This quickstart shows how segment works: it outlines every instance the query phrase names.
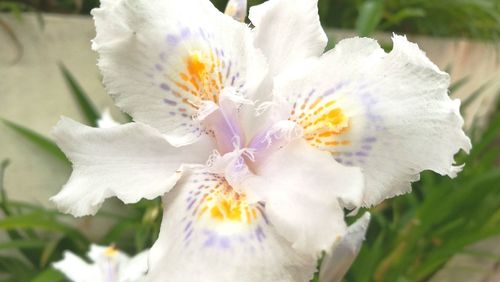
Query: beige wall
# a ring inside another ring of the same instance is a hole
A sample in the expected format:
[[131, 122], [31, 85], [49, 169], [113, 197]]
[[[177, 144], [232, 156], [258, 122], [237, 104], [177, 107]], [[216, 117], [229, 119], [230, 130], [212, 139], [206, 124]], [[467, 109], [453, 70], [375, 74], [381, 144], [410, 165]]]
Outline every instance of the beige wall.
[[[25, 16], [21, 23], [9, 16], [1, 15], [2, 19], [7, 20], [23, 47], [22, 56], [18, 62], [12, 62], [19, 51], [4, 31], [0, 30], [0, 116], [24, 125], [48, 136], [52, 126], [58, 121], [60, 114], [83, 121], [59, 71], [57, 63], [62, 61], [78, 79], [99, 107], [104, 107], [111, 103], [101, 85], [98, 71], [96, 67], [96, 55], [90, 48], [90, 40], [94, 35], [93, 25], [89, 17], [64, 17], [52, 15], [45, 15], [45, 28], [41, 27], [33, 16]], [[23, 199], [46, 204], [49, 196], [58, 191], [68, 176], [69, 170], [62, 164], [54, 160], [21, 137], [1, 124], [0, 129], [0, 159], [7, 158], [11, 159], [11, 164], [7, 172], [5, 184], [12, 198]]]
[[[82, 85], [96, 105], [101, 109], [111, 105], [111, 100], [106, 94], [100, 82], [100, 75], [96, 66], [96, 54], [90, 50], [90, 40], [95, 34], [92, 20], [88, 17], [49, 15], [44, 15], [45, 27], [41, 27], [34, 16], [26, 14], [20, 22], [8, 15], [0, 14], [1, 19], [6, 21], [21, 43], [22, 51], [20, 59], [14, 62], [20, 51], [5, 31], [0, 29], [0, 117], [26, 126], [46, 136], [50, 136], [50, 131], [61, 115], [67, 116], [80, 121], [84, 121], [59, 71], [58, 62], [64, 63]], [[0, 123], [0, 160], [9, 158], [11, 163], [6, 173], [5, 186], [11, 198], [38, 203], [52, 207], [48, 199], [60, 189], [70, 175], [70, 169], [63, 163], [44, 153], [34, 145]], [[105, 232], [106, 220], [99, 218], [95, 219], [85, 218], [77, 221], [78, 225], [90, 236], [98, 237]], [[108, 201], [107, 208], [112, 208], [117, 202]]]

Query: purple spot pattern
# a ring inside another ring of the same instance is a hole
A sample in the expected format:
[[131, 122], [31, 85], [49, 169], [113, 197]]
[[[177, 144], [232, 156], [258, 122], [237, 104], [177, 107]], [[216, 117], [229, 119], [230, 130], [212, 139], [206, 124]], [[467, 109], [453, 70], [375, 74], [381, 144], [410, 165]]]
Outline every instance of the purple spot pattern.
[[370, 91], [368, 85], [362, 85], [356, 89], [353, 94], [362, 104], [367, 122], [363, 131], [365, 135], [361, 138], [357, 140], [357, 144], [351, 147], [357, 150], [345, 152], [338, 152], [335, 158], [338, 162], [349, 166], [362, 165], [366, 163], [367, 158], [369, 158], [374, 147], [378, 141], [376, 137], [379, 132], [387, 130], [384, 126], [382, 116], [376, 112], [375, 108], [377, 105], [378, 101]]
[[[338, 141], [337, 146], [319, 145], [320, 149], [331, 151], [338, 162], [350, 166], [364, 164], [367, 158], [369, 158], [374, 147], [377, 142], [376, 136], [378, 132], [386, 130], [383, 124], [383, 117], [374, 110], [378, 102], [374, 95], [370, 91], [368, 85], [347, 81], [341, 81], [326, 90], [309, 89], [291, 96], [295, 98], [292, 108], [291, 118], [297, 117], [313, 104], [319, 97], [324, 102], [331, 100], [352, 99], [356, 99], [361, 105], [367, 122], [363, 131], [366, 135], [361, 137], [363, 138], [352, 140], [352, 137], [339, 135], [328, 137], [328, 141]], [[310, 121], [307, 115], [303, 117], [306, 121]], [[349, 140], [349, 143], [341, 143], [345, 140]], [[349, 91], [342, 93], [339, 91]], [[356, 126], [356, 124], [351, 124], [351, 126]]]
[[[146, 72], [146, 77], [152, 87], [158, 89], [162, 99], [158, 102], [166, 107], [165, 112], [174, 120], [182, 119], [187, 121], [182, 124], [176, 124], [175, 128], [177, 132], [193, 133], [199, 135], [209, 133], [201, 127], [198, 123], [192, 119], [198, 110], [193, 105], [199, 104], [200, 97], [194, 94], [197, 91], [194, 86], [180, 78], [179, 73], [186, 71], [183, 66], [179, 67], [179, 61], [180, 57], [192, 50], [186, 50], [192, 46], [199, 46], [197, 50], [208, 54], [211, 52], [217, 57], [220, 63], [217, 71], [221, 73], [222, 83], [221, 88], [229, 86], [237, 88], [243, 95], [246, 94], [244, 77], [240, 74], [239, 70], [244, 70], [243, 62], [238, 62], [235, 54], [231, 54], [230, 46], [219, 46], [218, 36], [224, 36], [224, 34], [218, 35], [204, 27], [193, 28], [179, 24], [177, 31], [167, 33], [164, 40], [164, 44], [158, 55], [157, 60], [152, 63], [151, 68]], [[219, 93], [213, 93], [215, 96]]]
[[264, 212], [264, 204], [260, 203], [256, 204], [257, 218], [253, 220], [251, 224], [245, 223], [235, 223], [243, 225], [232, 233], [222, 232], [217, 228], [226, 223], [211, 218], [207, 213], [200, 214], [200, 210], [205, 197], [213, 196], [216, 187], [224, 182], [224, 178], [216, 174], [200, 170], [192, 175], [191, 187], [185, 187], [190, 189], [184, 201], [186, 215], [182, 220], [180, 226], [183, 236], [183, 243], [185, 248], [199, 248], [203, 249], [210, 248], [216, 249], [220, 251], [229, 251], [234, 248], [247, 248], [250, 252], [259, 247], [267, 238], [265, 226], [269, 226], [270, 224]]

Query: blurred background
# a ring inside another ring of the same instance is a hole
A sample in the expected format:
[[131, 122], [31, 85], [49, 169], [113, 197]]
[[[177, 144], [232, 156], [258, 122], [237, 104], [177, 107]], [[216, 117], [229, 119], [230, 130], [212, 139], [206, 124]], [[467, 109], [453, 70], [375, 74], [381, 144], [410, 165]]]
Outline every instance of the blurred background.
[[[500, 146], [500, 117], [498, 97], [500, 93], [500, 66], [498, 40], [500, 36], [500, 0], [319, 0], [320, 18], [329, 38], [329, 49], [344, 37], [367, 36], [376, 38], [386, 50], [391, 50], [390, 37], [393, 32], [408, 35], [410, 40], [417, 43], [438, 66], [451, 74], [452, 80], [450, 95], [462, 99], [462, 112], [466, 120], [466, 130], [475, 145], [470, 155], [459, 155], [457, 159], [467, 165], [458, 178], [452, 180], [429, 172], [423, 173], [422, 180], [415, 184], [413, 193], [388, 201], [371, 210], [373, 217], [365, 244], [345, 281], [448, 281], [487, 282], [500, 281]], [[89, 11], [100, 3], [96, 0], [0, 0], [0, 281], [62, 281], [62, 275], [51, 268], [49, 264], [60, 259], [63, 250], [68, 249], [83, 255], [91, 242], [114, 244], [132, 254], [150, 246], [157, 236], [161, 212], [158, 201], [149, 201], [126, 207], [110, 200], [96, 218], [74, 219], [56, 212], [48, 200], [66, 181], [71, 171], [69, 163], [50, 139], [50, 131], [62, 114], [93, 126], [106, 108], [110, 108], [114, 118], [122, 122], [129, 121], [113, 105], [103, 88], [96, 64], [97, 55], [90, 49], [90, 40], [96, 35]], [[214, 4], [221, 10], [225, 8], [226, 0], [213, 0]], [[249, 1], [250, 6], [263, 1]]]

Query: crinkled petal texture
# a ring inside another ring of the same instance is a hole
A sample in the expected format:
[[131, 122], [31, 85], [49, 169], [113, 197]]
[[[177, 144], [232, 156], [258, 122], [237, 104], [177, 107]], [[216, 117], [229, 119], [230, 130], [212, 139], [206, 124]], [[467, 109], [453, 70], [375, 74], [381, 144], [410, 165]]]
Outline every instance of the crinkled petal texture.
[[106, 198], [116, 196], [125, 203], [133, 203], [138, 201], [142, 198], [151, 199], [162, 195], [175, 185], [181, 174], [181, 165], [185, 163], [205, 163], [213, 147], [213, 143], [209, 137], [205, 137], [198, 143], [180, 148], [173, 147], [157, 130], [143, 124], [133, 123], [102, 129], [85, 126], [67, 118], [63, 118], [53, 130], [57, 144], [73, 164], [73, 171], [67, 183], [59, 193], [51, 198], [60, 210], [78, 216], [95, 214]]
[[200, 281], [231, 281], [252, 282], [256, 281], [271, 282], [309, 281], [314, 274], [316, 261], [313, 257], [297, 253], [286, 240], [277, 234], [275, 229], [268, 220], [266, 208], [260, 203], [250, 204], [246, 199], [245, 195], [236, 193], [222, 176], [209, 172], [201, 166], [188, 169], [172, 192], [164, 196], [164, 213], [159, 237], [150, 252], [148, 281], [173, 281], [177, 282]]
[[99, 66], [102, 72], [106, 88], [114, 98], [117, 105], [132, 116], [135, 120], [156, 128], [165, 135], [171, 144], [178, 146], [194, 143], [205, 131], [199, 120], [193, 119], [204, 100], [217, 103], [220, 94], [224, 88], [230, 87], [244, 95], [251, 96], [265, 74], [267, 69], [264, 57], [252, 44], [252, 36], [248, 27], [219, 12], [208, 0], [104, 0], [99, 8], [92, 11], [96, 25], [97, 35], [93, 42], [93, 49], [99, 53]]
[[393, 36], [394, 48], [390, 53], [385, 53], [374, 40], [363, 38], [354, 38], [341, 41], [333, 50], [325, 54], [306, 72], [291, 72], [276, 79], [275, 95], [277, 100], [287, 100], [289, 108], [285, 117], [301, 125], [304, 130], [304, 136], [310, 145], [331, 153], [337, 161], [346, 165], [361, 167], [365, 176], [366, 186], [363, 202], [365, 206], [373, 205], [386, 198], [407, 192], [411, 189], [411, 182], [418, 180], [420, 172], [428, 169], [444, 175], [454, 176], [462, 168], [454, 166], [454, 155], [461, 149], [468, 151], [471, 146], [470, 141], [462, 130], [463, 120], [459, 112], [459, 101], [450, 99], [448, 95], [449, 76], [437, 68], [415, 44], [409, 42], [403, 36]]
[[[273, 79], [274, 77], [284, 71], [288, 71], [290, 67], [299, 64], [303, 65], [303, 61], [309, 58], [317, 58], [323, 53], [327, 42], [327, 37], [322, 28], [318, 14], [317, 0], [270, 0], [259, 5], [250, 7], [249, 18], [254, 26], [253, 33], [255, 46], [261, 50], [267, 59], [269, 66], [269, 70], [268, 74], [262, 82], [255, 96], [255, 100], [262, 102], [267, 102], [272, 101]], [[248, 113], [243, 117], [242, 121], [249, 136], [256, 133], [260, 126], [271, 126], [269, 113], [255, 117], [252, 114]]]
[[310, 57], [318, 57], [322, 54], [327, 43], [327, 37], [322, 28], [318, 14], [317, 0], [270, 0], [262, 4], [251, 7], [249, 17], [255, 27], [253, 31], [255, 39], [255, 45], [262, 50], [269, 63], [269, 77], [273, 77], [290, 66]]
[[370, 213], [366, 213], [353, 224], [348, 227], [346, 234], [335, 246], [331, 252], [326, 253], [321, 265], [320, 276], [320, 281], [331, 282], [336, 282], [341, 281], [344, 276], [347, 272], [357, 256], [360, 250], [368, 228], [370, 220]]
[[291, 242], [294, 248], [302, 252], [319, 256], [321, 251], [330, 249], [334, 242], [344, 235], [346, 227], [344, 220], [343, 207], [354, 207], [361, 202], [363, 190], [363, 177], [359, 168], [341, 166], [328, 153], [309, 146], [305, 141], [299, 139], [292, 142], [270, 156], [256, 168], [256, 174], [245, 179], [242, 185], [251, 201], [263, 201], [266, 206], [266, 213], [278, 232]]

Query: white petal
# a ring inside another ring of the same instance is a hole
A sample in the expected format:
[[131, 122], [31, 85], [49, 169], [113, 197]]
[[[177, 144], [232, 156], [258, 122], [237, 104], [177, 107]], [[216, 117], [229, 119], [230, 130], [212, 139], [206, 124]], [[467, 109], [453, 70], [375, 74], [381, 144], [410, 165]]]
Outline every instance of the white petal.
[[199, 121], [192, 118], [203, 100], [217, 102], [219, 93], [226, 87], [233, 87], [245, 95], [250, 95], [260, 82], [266, 71], [265, 59], [252, 44], [252, 36], [248, 27], [219, 12], [208, 0], [119, 0], [115, 1], [105, 0], [99, 8], [92, 11], [96, 25], [97, 34], [92, 46], [100, 55], [99, 66], [103, 74], [104, 83], [118, 106], [128, 113], [137, 121], [145, 123], [156, 128], [166, 135], [169, 141], [176, 146], [192, 143], [204, 133]]
[[53, 267], [61, 272], [68, 278], [72, 281], [77, 282], [93, 282], [101, 280], [101, 274], [99, 270], [96, 266], [89, 264], [74, 254], [66, 250], [63, 255], [63, 260], [53, 263]]
[[88, 252], [87, 255], [90, 260], [95, 263], [96, 262], [100, 260], [103, 255], [104, 257], [104, 255], [108, 249], [108, 248], [112, 248], [112, 247], [96, 245], [95, 244], [91, 244]]
[[311, 253], [317, 256], [324, 250], [329, 249], [337, 239], [344, 235], [346, 227], [344, 220], [343, 207], [352, 207], [361, 202], [363, 188], [363, 178], [359, 168], [345, 167], [335, 162], [331, 157], [329, 153], [318, 150], [310, 146], [302, 139], [298, 139], [271, 155], [256, 168], [256, 176], [249, 176], [243, 183], [244, 188], [250, 199], [264, 202], [269, 219], [276, 228], [278, 232], [291, 242], [295, 248], [305, 253]]
[[106, 246], [91, 245], [88, 256], [101, 271], [102, 280], [93, 280], [96, 281], [105, 281], [128, 282], [143, 281], [144, 278], [147, 271], [147, 267], [148, 251], [144, 251], [131, 258], [126, 254], [112, 246], [104, 247]]
[[204, 163], [214, 146], [209, 139], [186, 147], [177, 148], [170, 145], [159, 132], [145, 125], [135, 123], [131, 123], [106, 129], [93, 128], [78, 123], [64, 117], [54, 129], [53, 133], [59, 146], [73, 163], [73, 172], [68, 182], [59, 193], [51, 198], [62, 211], [78, 216], [95, 214], [106, 198], [116, 196], [124, 202], [129, 203], [137, 202], [142, 198], [151, 199], [161, 195], [168, 191], [176, 182], [180, 176], [180, 166], [185, 163]]
[[291, 105], [289, 118], [303, 126], [306, 139], [311, 145], [332, 153], [338, 162], [351, 166], [360, 166], [365, 174], [366, 188], [363, 203], [367, 207], [390, 197], [410, 191], [412, 182], [417, 180], [421, 171], [430, 169], [443, 175], [455, 176], [459, 169], [454, 166], [453, 156], [461, 149], [468, 151], [471, 146], [470, 141], [462, 130], [463, 120], [459, 112], [459, 101], [448, 98], [449, 76], [437, 68], [416, 45], [409, 42], [403, 37], [394, 35], [394, 50], [386, 54], [373, 39], [355, 38], [341, 41], [333, 51], [327, 53], [321, 58], [307, 75], [291, 78], [283, 76], [277, 79], [275, 92], [277, 96], [286, 98]]
[[127, 262], [128, 262], [129, 258], [128, 255], [117, 249], [113, 246], [101, 246], [93, 244], [92, 244], [87, 255], [94, 263], [99, 263], [105, 260], [109, 260], [111, 257], [116, 263], [117, 264], [121, 264]]
[[120, 268], [120, 282], [126, 282], [143, 281], [143, 280], [148, 269], [148, 261], [149, 251], [144, 251], [133, 257]]
[[244, 195], [236, 193], [227, 183], [224, 178], [216, 174], [210, 173], [200, 166], [185, 173], [175, 188], [164, 197], [164, 213], [159, 237], [150, 252], [150, 269], [148, 274], [149, 281], [206, 281], [273, 282], [310, 281], [315, 270], [315, 259], [310, 256], [301, 255], [294, 251], [288, 242], [278, 235], [266, 216], [266, 211], [261, 203], [249, 204]]
[[[299, 69], [303, 69], [304, 61], [318, 57], [322, 54], [327, 43], [327, 37], [321, 26], [318, 14], [317, 0], [271, 0], [250, 8], [249, 17], [255, 27], [253, 31], [255, 42], [255, 46], [262, 50], [268, 61], [269, 67], [269, 73], [261, 84], [255, 96], [255, 100], [262, 102], [272, 101], [273, 78], [281, 72], [288, 71], [290, 67], [300, 64]], [[255, 116], [253, 112], [248, 112], [243, 115], [242, 123], [248, 135], [251, 136], [257, 132], [261, 126], [270, 126], [268, 114]]]
[[341, 280], [347, 272], [357, 256], [360, 250], [368, 228], [370, 220], [370, 214], [367, 212], [353, 224], [348, 227], [346, 235], [341, 240], [332, 250], [332, 251], [326, 254], [322, 262], [319, 281], [324, 282], [336, 282]]
[[271, 78], [296, 63], [310, 57], [317, 57], [322, 54], [327, 43], [327, 37], [321, 26], [318, 13], [317, 0], [270, 0], [260, 5], [251, 7], [249, 17], [255, 27], [254, 31], [255, 41], [255, 46], [262, 50], [267, 58], [269, 63], [270, 72], [269, 77]]
[[101, 128], [108, 128], [120, 125], [116, 120], [114, 120], [110, 112], [109, 108], [106, 108], [101, 117], [97, 122], [98, 127]]
[[228, 15], [241, 22], [244, 22], [245, 19], [247, 14], [247, 0], [229, 0], [225, 9], [225, 14]]

